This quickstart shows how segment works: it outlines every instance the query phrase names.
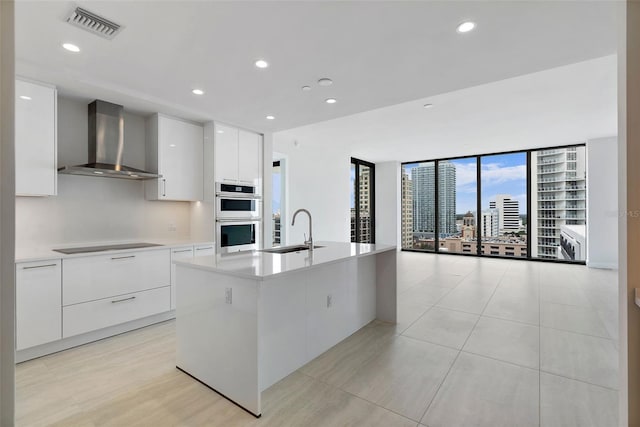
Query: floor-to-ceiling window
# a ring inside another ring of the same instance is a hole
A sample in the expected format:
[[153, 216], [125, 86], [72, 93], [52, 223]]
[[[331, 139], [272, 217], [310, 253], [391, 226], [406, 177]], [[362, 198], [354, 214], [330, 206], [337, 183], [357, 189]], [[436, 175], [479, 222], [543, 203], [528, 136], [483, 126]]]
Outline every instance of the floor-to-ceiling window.
[[476, 226], [477, 196], [477, 161], [476, 157], [442, 160], [438, 161], [438, 242], [438, 251], [443, 252], [475, 254], [477, 238]]
[[351, 241], [362, 243], [375, 243], [375, 164], [358, 159], [351, 158], [351, 195], [350, 199], [351, 207]]
[[435, 161], [403, 164], [402, 171], [402, 226], [402, 248], [431, 251], [435, 250], [436, 214], [436, 184]]
[[576, 261], [586, 261], [586, 150], [584, 146], [547, 149], [531, 151], [531, 201], [532, 205], [531, 216], [531, 254], [533, 258], [548, 259], [560, 259]]
[[467, 157], [403, 163], [401, 173], [402, 248], [406, 250], [433, 251], [474, 255], [583, 262], [586, 258], [586, 150], [584, 145], [577, 145], [506, 153], [481, 154]]
[[480, 157], [481, 195], [481, 204], [480, 227], [481, 245], [480, 254], [527, 258], [527, 152], [518, 152], [505, 154], [489, 155]]

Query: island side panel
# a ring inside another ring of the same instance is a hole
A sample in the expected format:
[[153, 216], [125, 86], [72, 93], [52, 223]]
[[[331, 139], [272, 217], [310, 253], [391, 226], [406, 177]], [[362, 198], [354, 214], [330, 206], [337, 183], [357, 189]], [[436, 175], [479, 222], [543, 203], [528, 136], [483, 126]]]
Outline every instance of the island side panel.
[[177, 264], [176, 269], [177, 306], [176, 311], [177, 367], [257, 416], [261, 415], [261, 404], [258, 371], [258, 281], [236, 277], [184, 266]]
[[391, 250], [376, 254], [376, 300], [377, 310], [376, 319], [393, 323], [397, 323], [397, 254], [395, 250]]
[[260, 389], [264, 390], [302, 366], [307, 362], [306, 339], [307, 330], [306, 321], [307, 314], [306, 299], [306, 271], [266, 280], [260, 283], [259, 296], [259, 323], [260, 327], [259, 344], [260, 356], [259, 360], [260, 380]]

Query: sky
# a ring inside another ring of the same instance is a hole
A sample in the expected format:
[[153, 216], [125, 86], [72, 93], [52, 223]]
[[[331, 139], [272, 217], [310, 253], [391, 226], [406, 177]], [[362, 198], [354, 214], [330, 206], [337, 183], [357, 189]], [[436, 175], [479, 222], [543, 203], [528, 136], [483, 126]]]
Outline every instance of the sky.
[[[489, 209], [489, 201], [494, 199], [496, 194], [506, 194], [519, 201], [520, 214], [526, 214], [526, 153], [505, 154], [481, 157], [481, 177], [482, 209]], [[476, 212], [476, 179], [476, 158], [468, 158], [449, 161], [456, 166], [456, 214], [463, 214], [469, 211]], [[417, 163], [404, 165], [405, 171], [410, 175], [410, 170], [421, 165]]]

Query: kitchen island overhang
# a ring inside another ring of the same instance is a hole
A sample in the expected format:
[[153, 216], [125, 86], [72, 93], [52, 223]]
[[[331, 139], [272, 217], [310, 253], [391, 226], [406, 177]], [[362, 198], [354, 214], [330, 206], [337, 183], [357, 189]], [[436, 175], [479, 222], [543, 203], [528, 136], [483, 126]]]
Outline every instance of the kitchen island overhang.
[[334, 242], [321, 242], [316, 250], [279, 254], [257, 251], [176, 261], [177, 295], [176, 324], [177, 346], [177, 367], [256, 416], [261, 416], [261, 392], [307, 363], [375, 319], [396, 323], [396, 246]]

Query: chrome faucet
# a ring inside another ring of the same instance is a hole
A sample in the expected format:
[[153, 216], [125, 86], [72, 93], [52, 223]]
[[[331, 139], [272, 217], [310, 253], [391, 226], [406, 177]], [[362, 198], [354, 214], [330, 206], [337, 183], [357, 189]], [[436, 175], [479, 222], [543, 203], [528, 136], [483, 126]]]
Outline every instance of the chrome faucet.
[[295, 224], [295, 220], [298, 213], [303, 212], [307, 214], [309, 218], [309, 239], [304, 241], [304, 244], [308, 246], [308, 251], [313, 251], [312, 225], [312, 218], [311, 214], [308, 210], [304, 209], [297, 209], [293, 215], [292, 221], [291, 225], [294, 226]]

